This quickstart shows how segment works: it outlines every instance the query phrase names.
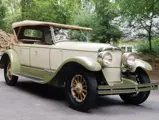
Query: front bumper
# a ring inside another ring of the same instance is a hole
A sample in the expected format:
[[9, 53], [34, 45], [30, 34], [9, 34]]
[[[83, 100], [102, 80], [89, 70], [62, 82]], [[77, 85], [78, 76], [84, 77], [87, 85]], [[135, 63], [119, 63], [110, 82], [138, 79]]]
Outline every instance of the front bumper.
[[[127, 81], [127, 83], [124, 82], [120, 84], [112, 84], [111, 86], [109, 85], [99, 85], [98, 88], [98, 94], [101, 95], [112, 95], [119, 94], [132, 93], [141, 92], [153, 90], [158, 90], [159, 84], [159, 83], [155, 83], [143, 84], [136, 84], [130, 81], [131, 80], [124, 80]], [[128, 81], [131, 83], [128, 84]]]

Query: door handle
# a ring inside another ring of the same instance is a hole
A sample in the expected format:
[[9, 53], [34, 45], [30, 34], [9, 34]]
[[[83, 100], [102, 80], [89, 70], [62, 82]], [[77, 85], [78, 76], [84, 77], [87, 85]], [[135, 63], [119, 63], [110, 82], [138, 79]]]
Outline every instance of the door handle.
[[37, 53], [39, 52], [35, 51], [35, 55], [39, 54]]

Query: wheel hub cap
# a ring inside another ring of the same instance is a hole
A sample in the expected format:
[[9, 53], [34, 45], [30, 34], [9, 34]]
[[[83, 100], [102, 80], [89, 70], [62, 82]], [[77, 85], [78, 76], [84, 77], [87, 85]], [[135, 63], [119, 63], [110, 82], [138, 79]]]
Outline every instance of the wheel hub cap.
[[76, 92], [80, 94], [81, 93], [83, 88], [81, 83], [77, 83], [76, 88], [75, 86]]

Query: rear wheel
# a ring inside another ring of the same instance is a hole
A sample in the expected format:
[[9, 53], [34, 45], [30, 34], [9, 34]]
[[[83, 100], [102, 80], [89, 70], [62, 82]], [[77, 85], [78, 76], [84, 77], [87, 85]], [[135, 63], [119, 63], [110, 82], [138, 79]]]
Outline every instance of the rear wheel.
[[[126, 103], [131, 104], [137, 105], [142, 103], [147, 100], [148, 96], [149, 98], [150, 91], [144, 91], [146, 92], [142, 92], [127, 94], [120, 94], [121, 99]], [[139, 84], [145, 84], [150, 83], [150, 81], [149, 77], [145, 71], [143, 69], [139, 68], [138, 70], [137, 68], [136, 75], [136, 79]]]
[[12, 74], [11, 71], [11, 64], [9, 60], [8, 60], [4, 67], [4, 76], [6, 84], [12, 86], [16, 85], [17, 81], [18, 81], [18, 77]]
[[86, 72], [77, 72], [75, 73], [71, 73], [66, 83], [66, 96], [69, 104], [71, 108], [82, 111], [85, 111], [89, 109], [94, 106], [97, 96], [97, 83], [95, 77], [92, 73]]

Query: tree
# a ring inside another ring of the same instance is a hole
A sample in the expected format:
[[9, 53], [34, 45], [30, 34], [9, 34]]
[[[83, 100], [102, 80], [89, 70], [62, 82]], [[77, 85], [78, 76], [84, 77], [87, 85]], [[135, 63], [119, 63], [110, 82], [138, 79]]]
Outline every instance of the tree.
[[118, 27], [113, 24], [112, 22], [116, 16], [117, 17], [119, 15], [117, 10], [116, 7], [116, 3], [113, 3], [108, 0], [56, 0], [46, 0], [48, 1], [40, 0], [2, 0], [5, 1], [5, 5], [7, 6], [7, 18], [6, 16], [7, 22], [7, 26], [10, 26], [12, 22], [29, 19], [30, 20], [34, 20], [45, 21], [62, 23], [67, 24], [73, 24], [82, 26], [91, 27], [93, 28], [93, 32], [91, 32], [91, 40], [93, 41], [106, 43], [106, 42], [110, 43], [111, 40], [116, 41], [120, 38], [122, 34]]
[[70, 22], [72, 18], [72, 14], [74, 13], [74, 9], [79, 6], [74, 3], [78, 2], [80, 5], [80, 0], [70, 0], [72, 1], [64, 0], [49, 0], [45, 1], [41, 0], [23, 0], [22, 2], [21, 0], [22, 12], [22, 18], [25, 19], [38, 20], [42, 21], [46, 21], [57, 22], [66, 24]]
[[0, 29], [4, 29], [5, 27], [5, 17], [6, 9], [2, 3], [2, 1], [0, 1]]
[[20, 8], [21, 10], [20, 1], [21, 0], [2, 0], [4, 7], [6, 8], [5, 13], [6, 17], [5, 15], [5, 31], [9, 32], [13, 31], [11, 29], [11, 26], [13, 22], [21, 20], [21, 13]]
[[127, 0], [119, 0], [120, 3], [119, 4], [121, 12], [122, 17], [126, 18], [126, 22], [127, 20], [129, 23], [129, 27], [132, 27], [136, 29], [137, 30], [145, 30], [147, 33], [147, 37], [149, 42], [149, 46], [150, 54], [152, 51], [152, 47], [151, 42], [153, 38], [153, 34], [154, 34], [158, 26], [155, 25], [159, 23], [159, 21], [158, 20], [154, 20], [158, 17], [159, 13], [159, 0]]
[[101, 42], [106, 42], [110, 43], [112, 41], [110, 40], [117, 41], [120, 37], [121, 39], [122, 33], [119, 29], [117, 25], [116, 27], [112, 22], [114, 19], [115, 18], [119, 16], [117, 6], [117, 4], [109, 1], [110, 0], [103, 0], [97, 1], [99, 0], [94, 0], [96, 13], [97, 13], [97, 17], [99, 20], [99, 25], [98, 25], [96, 30], [97, 36], [96, 34], [97, 38], [101, 38]]
[[36, 6], [35, 5], [35, 4], [34, 0], [21, 0], [21, 13], [22, 19], [27, 19], [34, 13], [31, 13], [32, 7]]
[[75, 24], [82, 25], [80, 26], [92, 27], [93, 29], [93, 31], [91, 35], [91, 40], [94, 41], [104, 43], [108, 42], [109, 43], [110, 43], [112, 39], [112, 41], [117, 41], [122, 35], [122, 33], [117, 26], [113, 25], [112, 21], [113, 21], [114, 18], [118, 16], [118, 11], [115, 10], [117, 9], [113, 9], [117, 6], [115, 5], [117, 4], [109, 2], [109, 0], [99, 0], [101, 1], [95, 0], [91, 0], [89, 1], [83, 0], [83, 4], [84, 3], [81, 10], [80, 10], [79, 14], [76, 15], [74, 21], [75, 19]]

